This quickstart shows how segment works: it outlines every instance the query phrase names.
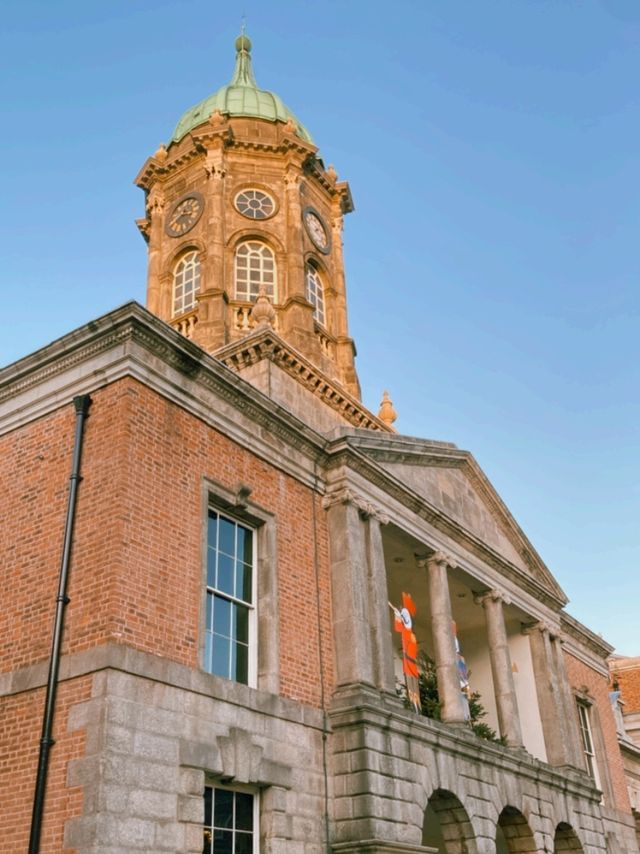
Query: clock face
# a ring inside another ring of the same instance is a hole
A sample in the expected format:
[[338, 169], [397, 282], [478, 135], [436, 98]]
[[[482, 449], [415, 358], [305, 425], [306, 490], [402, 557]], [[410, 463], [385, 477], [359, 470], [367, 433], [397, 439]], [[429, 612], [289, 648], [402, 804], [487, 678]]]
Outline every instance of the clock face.
[[311, 208], [306, 208], [303, 215], [305, 226], [308, 234], [315, 246], [324, 254], [328, 254], [330, 250], [329, 232], [323, 221], [317, 212]]
[[192, 192], [179, 199], [173, 206], [167, 216], [165, 226], [165, 230], [168, 235], [174, 237], [179, 237], [185, 234], [194, 227], [202, 215], [204, 208], [204, 200], [201, 194], [196, 192]]

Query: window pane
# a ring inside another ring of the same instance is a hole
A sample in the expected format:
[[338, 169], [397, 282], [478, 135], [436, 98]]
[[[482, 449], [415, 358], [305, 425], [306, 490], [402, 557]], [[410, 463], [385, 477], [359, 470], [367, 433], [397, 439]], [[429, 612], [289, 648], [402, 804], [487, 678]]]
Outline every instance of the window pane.
[[212, 819], [212, 801], [213, 791], [211, 787], [207, 786], [204, 793], [204, 821], [205, 827], [211, 827]]
[[213, 626], [213, 613], [214, 595], [210, 593], [207, 593], [206, 602], [206, 623], [205, 628], [208, 630], [212, 630]]
[[231, 828], [233, 825], [233, 807], [234, 791], [216, 788], [215, 793], [214, 818], [214, 827], [219, 828]]
[[210, 587], [215, 587], [216, 585], [215, 571], [216, 565], [216, 550], [213, 548], [207, 548], [207, 585]]
[[235, 632], [234, 636], [237, 641], [248, 645], [248, 636], [249, 614], [248, 609], [239, 605], [234, 606], [236, 621]]
[[211, 673], [218, 675], [228, 679], [231, 675], [229, 662], [231, 641], [218, 635], [213, 635], [212, 662]]
[[218, 515], [213, 511], [209, 511], [207, 537], [208, 546], [212, 548], [217, 548], [217, 533]]
[[241, 644], [235, 644], [235, 680], [243, 684], [248, 684], [248, 647]]
[[206, 672], [213, 672], [212, 663], [213, 635], [211, 631], [206, 631], [205, 636], [205, 657], [204, 664]]
[[236, 837], [235, 854], [251, 854], [252, 850], [252, 834], [248, 833], [237, 833]]
[[246, 563], [251, 564], [253, 560], [252, 553], [252, 536], [253, 532], [241, 526], [238, 526], [237, 535], [237, 557]]
[[236, 589], [235, 596], [249, 603], [252, 601], [252, 587], [251, 583], [252, 579], [252, 567], [241, 563], [236, 563]]
[[234, 596], [234, 563], [233, 558], [222, 553], [218, 554], [218, 568], [216, 588], [221, 591]]
[[229, 555], [234, 555], [235, 551], [235, 523], [220, 516], [219, 521], [219, 550]]
[[236, 792], [236, 829], [249, 831], [253, 831], [253, 795], [241, 792]]
[[211, 854], [212, 848], [212, 830], [205, 828], [203, 835], [203, 854]]
[[232, 854], [232, 845], [233, 835], [231, 831], [224, 831], [214, 830], [214, 839], [213, 850], [214, 854]]
[[232, 603], [228, 600], [219, 596], [214, 596], [213, 628], [216, 634], [222, 635], [227, 637], [231, 637], [231, 617]]

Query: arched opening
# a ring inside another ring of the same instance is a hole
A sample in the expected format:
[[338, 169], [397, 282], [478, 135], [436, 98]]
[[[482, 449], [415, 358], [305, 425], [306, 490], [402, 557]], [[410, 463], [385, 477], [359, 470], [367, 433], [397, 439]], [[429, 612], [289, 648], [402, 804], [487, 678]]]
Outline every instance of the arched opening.
[[560, 854], [560, 852], [583, 852], [583, 848], [573, 828], [568, 823], [562, 822], [557, 825], [554, 840], [554, 854]]
[[277, 302], [276, 269], [275, 255], [272, 250], [266, 243], [253, 239], [240, 242], [235, 253], [235, 299], [245, 301], [255, 301], [261, 291], [264, 287], [266, 294], [273, 302]]
[[537, 852], [535, 841], [531, 830], [525, 818], [519, 810], [514, 807], [508, 806], [503, 809], [500, 815], [496, 832], [496, 854], [525, 854], [525, 852]]
[[306, 298], [314, 306], [314, 319], [323, 326], [326, 326], [324, 287], [323, 282], [317, 267], [313, 262], [307, 262], [305, 270]]
[[459, 799], [453, 793], [439, 788], [431, 796], [426, 807], [423, 826], [422, 845], [433, 848], [440, 854], [477, 854], [477, 848], [472, 826], [467, 813]]
[[173, 276], [172, 316], [176, 317], [191, 310], [196, 305], [196, 296], [200, 289], [200, 263], [198, 251], [190, 250], [182, 255], [174, 267]]

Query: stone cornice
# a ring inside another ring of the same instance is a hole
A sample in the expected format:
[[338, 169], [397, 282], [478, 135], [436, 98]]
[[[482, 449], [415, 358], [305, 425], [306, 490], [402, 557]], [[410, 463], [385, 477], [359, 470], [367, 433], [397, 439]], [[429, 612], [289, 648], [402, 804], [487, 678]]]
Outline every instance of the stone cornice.
[[585, 648], [596, 657], [600, 666], [599, 669], [606, 666], [606, 661], [615, 648], [607, 642], [600, 636], [589, 629], [565, 611], [560, 614], [561, 622], [561, 628], [564, 633], [563, 639], [569, 652], [573, 651], [574, 644], [570, 643], [573, 639], [581, 648]]
[[463, 470], [470, 483], [492, 512], [501, 522], [501, 528], [533, 576], [549, 590], [555, 600], [562, 605], [568, 602], [567, 596], [550, 572], [470, 452], [458, 448], [453, 444], [399, 436], [388, 437], [377, 435], [357, 435], [348, 439], [350, 444], [358, 448], [377, 462], [397, 463], [420, 466], [455, 468]]
[[214, 356], [229, 368], [238, 372], [265, 359], [270, 360], [353, 426], [388, 433], [394, 430], [374, 415], [336, 381], [330, 378], [271, 329], [262, 329], [217, 351]]
[[[325, 441], [323, 437], [207, 353], [136, 303], [131, 302], [71, 333], [0, 371], [0, 435], [52, 411], [69, 402], [74, 394], [90, 392], [125, 376], [133, 377], [173, 400], [277, 466], [320, 488], [315, 471], [316, 466], [325, 460]], [[302, 468], [276, 446], [281, 442], [308, 461]], [[234, 418], [219, 412], [220, 407], [211, 405], [213, 397], [228, 403], [239, 416]], [[269, 437], [274, 437], [276, 443], [271, 450]]]
[[[329, 443], [327, 450], [330, 456], [329, 469], [344, 466], [359, 474], [399, 503], [459, 544], [468, 552], [496, 570], [515, 585], [525, 590], [535, 598], [555, 611], [559, 611], [567, 600], [547, 569], [542, 579], [533, 574], [529, 575], [444, 512], [379, 465], [353, 437], [343, 435]], [[396, 437], [381, 436], [381, 442], [392, 445]], [[371, 434], [373, 443], [379, 434]], [[398, 437], [401, 445], [407, 437]], [[426, 442], [426, 446], [433, 448], [433, 444]]]

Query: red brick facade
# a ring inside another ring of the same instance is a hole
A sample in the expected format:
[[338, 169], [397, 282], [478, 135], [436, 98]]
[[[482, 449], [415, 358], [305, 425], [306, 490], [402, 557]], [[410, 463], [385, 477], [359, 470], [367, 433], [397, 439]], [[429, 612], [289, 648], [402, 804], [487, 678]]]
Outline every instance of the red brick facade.
[[608, 680], [605, 676], [571, 655], [566, 655], [566, 665], [570, 683], [573, 690], [578, 696], [583, 695], [594, 704], [597, 714], [591, 716], [592, 727], [599, 727], [602, 739], [603, 751], [598, 751], [597, 733], [594, 733], [596, 752], [600, 767], [606, 766], [608, 778], [611, 786], [615, 807], [626, 812], [630, 811], [629, 799], [625, 775], [619, 748], [616, 728], [610, 705]]
[[[280, 691], [283, 696], [317, 707], [321, 704], [319, 639], [322, 635], [326, 697], [332, 693], [333, 662], [326, 522], [319, 498], [309, 489], [136, 381], [126, 378], [93, 394], [85, 437], [65, 624], [63, 655], [82, 651], [112, 641], [199, 668], [203, 538], [203, 479], [235, 491], [241, 482], [252, 487], [251, 499], [274, 515], [276, 524], [280, 646]], [[65, 518], [74, 431], [74, 411], [71, 405], [0, 438], [0, 479], [5, 486], [4, 500], [6, 527], [0, 550], [0, 564], [10, 569], [11, 595], [4, 598], [0, 619], [1, 654], [0, 672], [8, 672], [48, 660]], [[3, 725], [3, 747], [0, 774], [4, 818], [0, 828], [4, 851], [26, 851], [45, 689], [5, 696], [0, 702]], [[83, 753], [83, 733], [67, 733], [68, 707], [91, 696], [91, 676], [60, 683], [41, 848], [42, 852], [61, 852], [64, 822], [81, 812], [81, 792], [66, 787], [67, 764]]]
[[621, 693], [621, 698], [624, 703], [624, 713], [628, 714], [640, 712], [640, 657], [613, 657], [610, 661], [610, 668], [612, 676], [612, 680], [617, 686]]

